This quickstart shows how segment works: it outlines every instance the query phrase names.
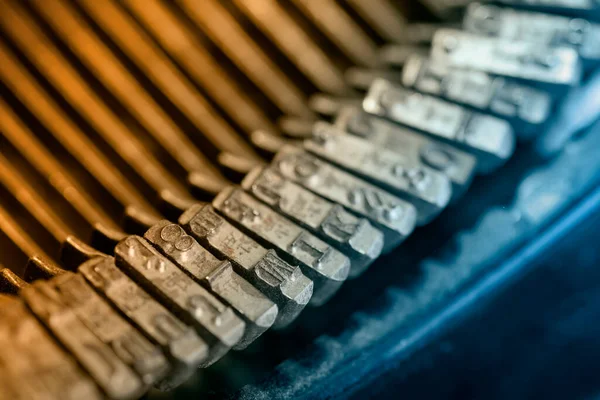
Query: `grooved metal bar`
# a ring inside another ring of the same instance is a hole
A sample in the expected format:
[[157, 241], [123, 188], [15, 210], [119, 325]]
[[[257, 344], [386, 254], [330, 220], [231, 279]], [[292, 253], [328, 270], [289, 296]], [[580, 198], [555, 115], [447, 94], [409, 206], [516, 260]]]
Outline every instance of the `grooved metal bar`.
[[368, 67], [375, 67], [377, 63], [376, 45], [344, 11], [334, 0], [322, 0], [318, 1], [308, 0], [292, 0], [311, 20], [318, 27], [357, 65]]
[[30, 237], [21, 226], [1, 204], [0, 207], [0, 229], [19, 249], [25, 256], [30, 257], [36, 256], [47, 260], [51, 260], [50, 256], [34, 241]]
[[[171, 61], [168, 57], [137, 24], [131, 17], [113, 1], [99, 2], [84, 0], [78, 1], [122, 49], [193, 123], [222, 150], [248, 153], [252, 152], [231, 127], [217, 132], [207, 129], [205, 119], [217, 119], [216, 112]], [[144, 25], [170, 53], [175, 59], [179, 61], [233, 119], [246, 131], [257, 129], [270, 129], [273, 125], [259, 107], [243, 92], [241, 88], [223, 72], [211, 57], [203, 52], [202, 48], [181, 25], [167, 8], [156, 1], [139, 2], [132, 0], [126, 3]], [[98, 59], [92, 56], [92, 60]]]
[[[86, 167], [119, 202], [125, 207], [136, 206], [150, 218], [158, 220], [158, 215], [151, 204], [144, 199], [134, 187], [80, 130], [72, 120], [68, 118], [66, 114], [40, 86], [35, 80], [18, 62], [5, 46], [0, 41], [0, 55], [3, 61], [0, 65], [0, 71], [3, 81], [31, 110], [44, 123], [54, 136], [82, 165]], [[51, 59], [46, 59], [46, 64], [52, 65]], [[9, 15], [3, 11], [0, 15]], [[11, 25], [17, 27], [16, 23]]]
[[119, 232], [120, 228], [104, 211], [99, 204], [84, 191], [75, 179], [43, 145], [25, 124], [10, 108], [4, 100], [0, 98], [0, 133], [12, 143], [38, 172], [45, 176], [47, 180], [87, 221], [91, 225], [97, 227], [102, 225], [105, 229]]
[[69, 236], [73, 235], [71, 228], [64, 223], [55, 213], [52, 209], [40, 196], [28, 182], [6, 158], [5, 156], [0, 154], [0, 182], [13, 196], [26, 209], [38, 220], [59, 243], [65, 241]]
[[193, 0], [178, 0], [177, 2], [187, 14], [203, 31], [236, 65], [242, 71], [285, 113], [314, 119], [313, 113], [307, 108], [305, 96], [295, 83], [278, 67], [261, 48], [243, 29], [218, 0], [204, 0], [201, 7], [197, 7], [197, 3]]
[[404, 33], [404, 29], [406, 22], [405, 18], [395, 10], [388, 0], [346, 0], [349, 4], [357, 10], [360, 14], [383, 38], [392, 43], [401, 41]]
[[343, 73], [329, 58], [302, 30], [275, 0], [234, 0], [235, 3], [254, 23], [261, 30], [309, 77], [319, 89], [325, 92], [341, 95], [349, 93], [350, 89], [343, 80]]
[[[139, 120], [147, 130], [158, 142], [175, 151], [173, 146], [178, 145], [178, 151], [183, 151], [187, 161], [191, 157], [184, 152], [191, 152], [185, 148], [194, 148], [188, 140], [182, 141], [183, 134], [166, 113], [145, 91], [142, 87], [128, 72], [125, 68], [83, 22], [81, 16], [77, 15], [74, 9], [59, 1], [50, 3], [32, 1], [36, 8], [45, 18], [61, 38], [79, 58], [127, 107]], [[199, 153], [193, 152], [194, 169], [210, 171], [209, 163], [201, 157]], [[130, 138], [129, 153], [140, 152], [148, 159], [152, 158], [148, 152], [142, 150], [143, 145]], [[73, 69], [73, 77], [69, 87], [65, 85], [62, 90], [74, 89], [76, 81], [80, 81], [80, 92], [85, 83], [81, 78], [76, 78], [76, 73]], [[108, 118], [109, 111], [99, 98], [90, 104], [107, 109], [102, 119], [112, 121], [117, 117]], [[163, 182], [170, 181], [157, 165], [149, 176], [161, 177]], [[139, 166], [140, 170], [149, 169], [152, 165], [153, 161], [149, 161], [144, 165]], [[121, 140], [129, 138], [131, 134], [120, 133]], [[61, 75], [66, 75], [69, 68], [66, 64]], [[132, 161], [136, 162], [140, 158], [131, 154]], [[106, 139], [112, 143], [119, 143], [118, 139]], [[88, 89], [89, 94], [88, 103], [93, 95]], [[232, 151], [239, 151], [237, 147], [232, 147]], [[114, 127], [107, 132], [116, 132]], [[158, 68], [161, 64], [157, 63], [154, 68]], [[124, 125], [121, 129], [128, 130]], [[46, 73], [51, 76], [51, 70]], [[179, 142], [172, 140], [180, 138]]]

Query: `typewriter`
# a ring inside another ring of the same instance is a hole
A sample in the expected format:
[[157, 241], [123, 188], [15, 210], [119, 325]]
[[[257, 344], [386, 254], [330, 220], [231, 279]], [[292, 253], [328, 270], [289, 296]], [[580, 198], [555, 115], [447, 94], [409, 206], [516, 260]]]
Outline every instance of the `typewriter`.
[[594, 0], [419, 0], [0, 0], [0, 399], [357, 398], [592, 398], [600, 393], [598, 370], [600, 229], [600, 3]]

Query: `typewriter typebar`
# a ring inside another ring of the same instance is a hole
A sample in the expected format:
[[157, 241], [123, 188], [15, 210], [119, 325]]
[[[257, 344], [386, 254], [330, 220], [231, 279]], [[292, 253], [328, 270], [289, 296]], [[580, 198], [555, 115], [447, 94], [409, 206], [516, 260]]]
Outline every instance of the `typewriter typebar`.
[[519, 11], [476, 3], [469, 6], [465, 16], [463, 26], [466, 31], [485, 36], [504, 38], [515, 41], [522, 41], [554, 46], [566, 46], [576, 48], [584, 62], [596, 62], [600, 60], [600, 44], [597, 39], [600, 34], [600, 25], [580, 18], [571, 18], [538, 13]]
[[198, 205], [192, 207], [180, 217], [179, 222], [186, 231], [206, 247], [218, 255], [229, 260], [240, 275], [244, 276], [278, 305], [279, 313], [275, 326], [280, 328], [289, 325], [299, 314], [311, 299], [314, 288], [313, 282], [304, 275], [298, 266], [289, 264], [278, 257], [274, 250], [268, 250], [225, 220], [209, 205]]
[[60, 398], [72, 400], [84, 398], [92, 400], [102, 398], [92, 379], [82, 371], [73, 358], [63, 350], [45, 330], [19, 299], [6, 296], [0, 299], [0, 330], [3, 349], [1, 353], [3, 370], [1, 381], [4, 397], [16, 399], [41, 398]]
[[158, 347], [153, 345], [133, 326], [115, 312], [113, 308], [92, 289], [81, 275], [65, 273], [48, 281], [49, 286], [59, 294], [60, 298], [90, 330], [119, 356], [119, 358], [134, 370], [145, 384], [151, 384], [165, 376], [169, 368], [167, 361]]
[[[600, 56], [600, 2], [593, 0], [529, 0], [517, 1], [421, 0], [413, 4], [389, 0], [233, 0], [104, 0], [0, 0], [0, 399], [161, 399], [159, 390], [198, 397], [293, 398], [301, 392], [316, 398], [360, 397], [372, 382], [356, 382], [366, 375], [381, 376], [367, 356], [386, 364], [432, 338], [423, 339], [457, 313], [453, 295], [476, 288], [487, 276], [479, 266], [491, 267], [516, 250], [541, 232], [541, 223], [558, 214], [563, 200], [600, 178], [583, 167], [600, 165], [597, 156], [597, 66]], [[400, 340], [389, 341], [390, 332], [402, 332]]]
[[304, 141], [304, 148], [309, 152], [323, 159], [339, 166], [365, 179], [414, 204], [417, 209], [417, 219], [419, 224], [425, 224], [437, 216], [447, 205], [452, 195], [451, 183], [445, 175], [421, 163], [412, 163], [410, 158], [404, 157], [402, 154], [378, 147], [358, 137], [344, 135], [332, 125], [324, 122], [317, 122], [313, 129], [313, 138]]
[[452, 193], [453, 199], [457, 199], [466, 192], [475, 174], [477, 160], [474, 156], [456, 147], [418, 133], [413, 130], [393, 123], [368, 114], [357, 108], [345, 108], [338, 115], [334, 124], [342, 131], [361, 138], [374, 145], [413, 159], [415, 163], [419, 162], [446, 175], [452, 183]]
[[576, 16], [598, 20], [600, 16], [600, 5], [594, 0], [509, 0], [498, 0], [497, 3], [513, 7], [536, 11], [550, 12], [573, 16]]
[[155, 300], [116, 266], [113, 258], [107, 257], [98, 257], [84, 263], [78, 268], [78, 272], [104, 297], [147, 337], [162, 348], [168, 358], [171, 367], [168, 377], [162, 381], [160, 387], [165, 388], [176, 386], [189, 377], [194, 371], [197, 366], [203, 363], [208, 354], [208, 345], [200, 338], [192, 327], [183, 323], [166, 308]]
[[132, 369], [128, 366], [99, 338], [60, 300], [60, 295], [47, 284], [43, 282], [37, 282], [21, 291], [24, 300], [33, 312], [46, 326], [59, 341], [77, 360], [109, 397], [119, 399], [127, 399], [136, 398], [144, 392], [145, 385]]
[[407, 237], [414, 229], [417, 219], [417, 212], [414, 206], [367, 182], [330, 164], [324, 162], [312, 155], [297, 147], [288, 146], [279, 151], [273, 161], [273, 168], [283, 176], [292, 181], [297, 183], [318, 195], [344, 206], [352, 212], [369, 219], [376, 227], [382, 230], [385, 240], [384, 251], [390, 251]]
[[513, 80], [497, 76], [481, 71], [465, 68], [454, 68], [421, 56], [413, 55], [407, 61], [403, 71], [402, 83], [405, 87], [410, 88], [425, 94], [429, 94], [509, 121], [519, 138], [532, 138], [535, 134], [540, 132], [544, 125], [549, 119], [553, 104], [553, 99], [550, 93]]
[[437, 31], [432, 44], [431, 56], [435, 62], [441, 62], [450, 66], [476, 69], [496, 75], [522, 80], [550, 90], [561, 91], [579, 84], [582, 74], [582, 64], [577, 52], [574, 48], [565, 46], [558, 47], [525, 41], [515, 41], [503, 38], [489, 37], [452, 29], [442, 29]]
[[118, 243], [115, 249], [117, 264], [129, 274], [141, 281], [145, 288], [158, 298], [168, 304], [180, 318], [196, 327], [200, 336], [206, 341], [209, 346], [208, 364], [214, 363], [241, 340], [244, 334], [245, 324], [230, 308], [222, 303], [170, 261], [163, 256], [141, 237], [132, 236]]
[[383, 248], [383, 234], [371, 225], [368, 220], [354, 216], [342, 207], [318, 196], [298, 185], [286, 179], [280, 174], [270, 168], [257, 167], [245, 177], [241, 185], [244, 189], [292, 220], [337, 248], [347, 255], [351, 261], [350, 277], [355, 277], [361, 274], [380, 254]]
[[379, 60], [382, 65], [388, 68], [388, 70], [395, 71], [401, 71], [409, 58], [414, 55], [421, 55], [425, 56], [428, 55], [430, 50], [428, 46], [433, 39], [434, 35], [440, 29], [435, 29], [432, 33], [432, 35], [426, 46], [420, 45], [408, 45], [404, 44], [398, 45], [388, 45], [381, 48], [378, 53]]
[[230, 305], [244, 321], [246, 325], [244, 336], [235, 348], [245, 348], [272, 325], [277, 316], [277, 306], [248, 282], [234, 271], [229, 261], [221, 261], [199, 245], [194, 238], [186, 234], [181, 226], [166, 221], [162, 221], [152, 227], [145, 233], [144, 237], [172, 261], [196, 280], [203, 284], [222, 300]]
[[338, 290], [349, 274], [350, 260], [340, 252], [276, 212], [261, 203], [240, 189], [231, 187], [224, 190], [216, 197], [212, 204], [215, 209], [231, 221], [247, 234], [264, 245], [276, 249], [281, 257], [290, 263], [299, 265], [306, 276], [314, 282], [314, 290], [311, 302], [316, 305], [323, 304]]
[[377, 80], [373, 84], [364, 100], [363, 106], [366, 111], [374, 115], [382, 117], [390, 121], [413, 128], [451, 144], [458, 146], [474, 155], [478, 161], [478, 170], [482, 172], [490, 172], [500, 167], [512, 154], [515, 144], [515, 139], [513, 131], [509, 123], [504, 120], [480, 113], [474, 112], [462, 107], [445, 101], [430, 95], [425, 95], [383, 80]]

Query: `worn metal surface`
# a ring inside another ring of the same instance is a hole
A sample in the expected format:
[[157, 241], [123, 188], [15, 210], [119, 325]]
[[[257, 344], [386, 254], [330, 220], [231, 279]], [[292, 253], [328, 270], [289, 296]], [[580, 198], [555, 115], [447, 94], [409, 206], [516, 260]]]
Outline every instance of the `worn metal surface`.
[[337, 248], [349, 257], [351, 264], [350, 277], [355, 277], [361, 274], [381, 253], [383, 246], [383, 234], [371, 225], [366, 219], [357, 217], [349, 213], [342, 207], [318, 196], [298, 185], [286, 179], [273, 169], [259, 167], [248, 173], [241, 185], [244, 189], [285, 216]]
[[236, 225], [247, 234], [270, 248], [274, 248], [282, 258], [290, 263], [299, 265], [305, 275], [314, 282], [314, 290], [311, 300], [312, 304], [319, 305], [324, 303], [333, 296], [347, 278], [350, 268], [350, 260], [345, 255], [269, 208], [238, 188], [231, 187], [222, 191], [212, 202], [213, 207]]
[[371, 114], [385, 118], [390, 121], [416, 129], [423, 133], [457, 146], [477, 157], [478, 162], [477, 167], [479, 171], [486, 173], [498, 168], [512, 155], [515, 145], [515, 135], [510, 125], [507, 121], [481, 113], [474, 112], [467, 109], [432, 96], [423, 94], [383, 80], [377, 80], [372, 85], [363, 102], [363, 109]]
[[412, 88], [420, 92], [433, 95], [509, 121], [514, 129], [518, 138], [531, 138], [538, 134], [550, 117], [554, 101], [549, 93], [526, 84], [495, 76], [482, 71], [462, 68], [452, 68], [440, 62], [434, 62], [428, 58], [414, 55], [409, 58], [403, 72], [402, 84], [407, 87]]
[[458, 30], [442, 29], [437, 31], [432, 44], [431, 56], [435, 60], [453, 66], [471, 68], [502, 76], [525, 80], [550, 89], [560, 90], [578, 85], [581, 81], [582, 75], [582, 65], [576, 50], [571, 47], [560, 47], [544, 46], [537, 43], [486, 37]]
[[191, 208], [181, 216], [179, 222], [188, 232], [209, 249], [221, 257], [229, 259], [236, 270], [240, 275], [244, 276], [278, 305], [279, 313], [275, 326], [281, 328], [290, 324], [299, 314], [312, 298], [314, 283], [304, 275], [298, 266], [289, 264], [278, 257], [274, 250], [268, 250], [251, 238], [236, 228], [215, 212], [211, 205], [198, 205]]
[[233, 308], [244, 321], [246, 325], [243, 338], [236, 344], [235, 349], [242, 349], [246, 347], [273, 325], [278, 313], [277, 306], [247, 281], [234, 271], [229, 261], [220, 261], [205, 249], [201, 247], [194, 238], [186, 234], [183, 228], [178, 225], [163, 220], [151, 228], [143, 236], [166, 256], [195, 280], [202, 284], [214, 294]]
[[452, 181], [452, 192], [453, 200], [459, 199], [467, 190], [476, 172], [476, 157], [456, 147], [435, 139], [428, 137], [410, 129], [370, 115], [357, 108], [346, 108], [340, 112], [334, 123], [337, 127], [346, 132], [364, 139], [373, 145], [401, 154], [409, 158], [415, 163], [422, 163], [446, 175]]
[[203, 365], [209, 365], [215, 362], [220, 358], [243, 337], [245, 326], [244, 322], [236, 316], [232, 309], [223, 304], [188, 276], [171, 262], [162, 256], [147, 242], [141, 237], [131, 236], [119, 243], [115, 249], [115, 253], [117, 265], [133, 277], [153, 295], [170, 306], [176, 314], [186, 322], [194, 325], [200, 335], [209, 345], [209, 355]]
[[389, 251], [404, 240], [413, 230], [416, 224], [417, 212], [414, 206], [358, 178], [316, 158], [299, 148], [286, 146], [278, 152], [271, 166], [288, 179], [299, 184], [318, 195], [342, 205], [352, 212], [367, 218], [379, 229], [384, 233], [385, 242], [384, 251]]
[[452, 195], [451, 183], [445, 175], [414, 159], [403, 154], [379, 147], [357, 137], [344, 135], [339, 129], [330, 124], [323, 122], [317, 122], [313, 129], [313, 138], [304, 141], [304, 147], [307, 151], [364, 179], [413, 204], [417, 210], [417, 220], [419, 225], [423, 225], [429, 222], [439, 214], [448, 204]]

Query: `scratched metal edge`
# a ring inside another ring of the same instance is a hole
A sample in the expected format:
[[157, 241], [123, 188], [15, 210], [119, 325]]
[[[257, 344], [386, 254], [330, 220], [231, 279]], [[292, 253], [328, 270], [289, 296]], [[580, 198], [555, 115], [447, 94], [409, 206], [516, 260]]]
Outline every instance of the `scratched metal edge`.
[[[384, 305], [373, 312], [356, 312], [347, 328], [337, 337], [322, 336], [300, 356], [280, 364], [269, 378], [261, 383], [246, 386], [231, 397], [247, 400], [285, 398], [328, 398], [345, 397], [386, 371], [390, 365], [406, 358], [450, 327], [453, 320], [466, 316], [476, 303], [497, 293], [528, 272], [529, 260], [549, 241], [557, 241], [598, 206], [600, 194], [598, 189], [577, 207], [572, 205], [596, 187], [600, 178], [600, 121], [597, 121], [581, 138], [566, 145], [563, 152], [549, 163], [535, 170], [518, 185], [512, 205], [506, 208], [490, 210], [482, 216], [478, 225], [470, 231], [460, 232], [441, 251], [419, 264], [423, 277], [415, 287], [391, 287], [386, 291]], [[470, 287], [475, 275], [481, 278]], [[559, 219], [561, 213], [567, 216]]]

